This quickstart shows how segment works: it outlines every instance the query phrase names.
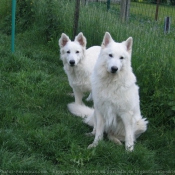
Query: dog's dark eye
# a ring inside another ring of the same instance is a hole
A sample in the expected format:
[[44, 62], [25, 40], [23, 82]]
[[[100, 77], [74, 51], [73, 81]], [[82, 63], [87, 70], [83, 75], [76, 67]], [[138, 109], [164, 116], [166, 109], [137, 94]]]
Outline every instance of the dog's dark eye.
[[120, 59], [124, 59], [125, 58], [121, 56]]
[[109, 54], [109, 57], [113, 57], [113, 55], [111, 54]]
[[79, 51], [76, 51], [76, 53], [79, 53]]
[[70, 52], [71, 51], [67, 51], [68, 55]]

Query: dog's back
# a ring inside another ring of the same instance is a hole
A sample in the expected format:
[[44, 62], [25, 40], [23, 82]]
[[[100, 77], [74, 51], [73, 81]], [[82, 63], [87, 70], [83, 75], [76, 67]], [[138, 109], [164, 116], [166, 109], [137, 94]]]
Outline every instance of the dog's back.
[[89, 72], [90, 74], [91, 75], [93, 71], [94, 67], [100, 53], [101, 47], [99, 46], [93, 46], [91, 47], [86, 50], [85, 58], [86, 59], [82, 60], [83, 67], [85, 72]]

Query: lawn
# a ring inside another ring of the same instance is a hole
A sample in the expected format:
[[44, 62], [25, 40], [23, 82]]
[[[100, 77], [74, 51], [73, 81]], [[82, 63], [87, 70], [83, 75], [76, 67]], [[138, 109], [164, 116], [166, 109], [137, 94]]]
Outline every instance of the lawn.
[[[139, 138], [135, 144], [135, 150], [130, 153], [125, 151], [124, 145], [118, 146], [108, 140], [106, 136], [104, 138], [96, 148], [88, 150], [87, 147], [93, 141], [93, 137], [87, 137], [85, 133], [90, 132], [92, 128], [84, 124], [81, 119], [71, 115], [67, 109], [67, 104], [74, 101], [74, 98], [68, 95], [73, 91], [70, 87], [59, 56], [58, 39], [63, 31], [71, 37], [72, 33], [72, 17], [74, 4], [69, 0], [54, 1], [48, 7], [48, 2], [40, 0], [33, 4], [31, 13], [33, 22], [30, 22], [29, 16], [23, 15], [20, 19], [17, 12], [17, 30], [15, 50], [14, 55], [10, 51], [10, 28], [8, 15], [0, 21], [0, 26], [2, 29], [0, 32], [0, 56], [1, 60], [0, 69], [0, 116], [1, 120], [0, 125], [0, 174], [78, 174], [171, 174], [175, 173], [174, 163], [175, 147], [175, 132], [174, 128], [175, 122], [175, 92], [174, 88], [175, 84], [174, 73], [175, 64], [174, 57], [174, 43], [173, 34], [167, 35], [160, 33], [154, 32], [154, 28], [145, 31], [144, 26], [139, 24], [136, 28], [134, 24], [120, 24], [113, 15], [114, 14], [105, 12], [94, 6], [82, 7], [80, 16], [79, 31], [83, 32], [87, 38], [88, 46], [93, 45], [100, 44], [105, 31], [109, 31], [115, 40], [120, 41], [125, 40], [128, 36], [133, 36], [134, 40], [132, 63], [140, 88], [141, 108], [143, 116], [147, 117], [149, 122], [147, 131]], [[38, 8], [42, 3], [42, 8]], [[49, 14], [47, 8], [50, 8]], [[87, 105], [92, 106], [89, 102]]]

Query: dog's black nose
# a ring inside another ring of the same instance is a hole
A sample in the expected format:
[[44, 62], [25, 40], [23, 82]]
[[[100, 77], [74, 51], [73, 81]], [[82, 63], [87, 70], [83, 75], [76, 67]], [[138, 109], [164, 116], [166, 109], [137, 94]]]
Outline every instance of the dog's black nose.
[[75, 61], [74, 60], [70, 60], [69, 62], [71, 66], [74, 66], [75, 65]]
[[116, 73], [118, 69], [116, 66], [112, 66], [111, 69], [111, 73]]

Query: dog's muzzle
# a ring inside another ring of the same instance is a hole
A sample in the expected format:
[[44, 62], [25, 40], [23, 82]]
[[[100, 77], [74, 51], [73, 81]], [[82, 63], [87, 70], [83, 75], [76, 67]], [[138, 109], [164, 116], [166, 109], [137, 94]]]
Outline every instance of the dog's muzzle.
[[111, 69], [111, 73], [116, 73], [118, 69], [116, 66], [112, 66]]
[[69, 62], [70, 66], [74, 66], [75, 65], [75, 61], [74, 60], [70, 60]]

